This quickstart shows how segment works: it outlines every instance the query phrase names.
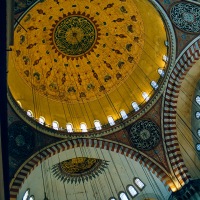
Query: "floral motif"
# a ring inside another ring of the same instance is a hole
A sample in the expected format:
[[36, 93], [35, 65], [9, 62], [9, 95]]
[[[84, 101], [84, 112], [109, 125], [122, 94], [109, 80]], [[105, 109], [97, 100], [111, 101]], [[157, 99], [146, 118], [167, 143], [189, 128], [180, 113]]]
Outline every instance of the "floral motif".
[[133, 145], [133, 146], [139, 150], [145, 150], [145, 151], [153, 149], [156, 145], [157, 146], [160, 140], [160, 133], [159, 128], [156, 124], [151, 121], [147, 120], [141, 120], [137, 122], [131, 127], [131, 128], [129, 132], [130, 138]]
[[76, 57], [76, 58], [80, 57], [84, 55], [94, 48], [96, 44], [98, 44], [97, 40], [99, 39], [98, 34], [99, 29], [97, 24], [96, 26], [94, 21], [93, 23], [92, 20], [85, 16], [80, 14], [72, 13], [74, 14], [68, 13], [68, 16], [64, 15], [63, 14], [63, 18], [59, 18], [59, 21], [56, 21], [56, 27], [54, 24], [52, 30], [51, 28], [52, 33], [50, 34], [52, 38], [51, 37], [53, 47], [58, 54], [61, 54], [69, 59], [70, 58]]
[[190, 3], [177, 3], [171, 8], [170, 15], [173, 22], [178, 28], [184, 31], [192, 33], [196, 33], [200, 32], [200, 7]]

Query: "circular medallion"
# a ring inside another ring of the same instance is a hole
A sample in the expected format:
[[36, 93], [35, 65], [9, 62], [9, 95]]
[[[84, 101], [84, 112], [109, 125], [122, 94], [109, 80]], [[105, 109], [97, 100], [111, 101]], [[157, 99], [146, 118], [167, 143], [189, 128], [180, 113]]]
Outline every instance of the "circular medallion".
[[174, 24], [180, 29], [184, 31], [192, 33], [196, 33], [200, 32], [200, 20], [198, 20], [200, 16], [200, 7], [190, 3], [177, 3], [172, 7], [170, 12], [170, 16]]
[[73, 16], [68, 16], [60, 21], [58, 23], [54, 30], [53, 38], [55, 46], [59, 52], [67, 56], [79, 56], [86, 53], [92, 48], [95, 43], [96, 39], [96, 31], [95, 26], [90, 20], [85, 17], [81, 16], [71, 15]]
[[8, 129], [9, 137], [9, 147], [8, 145], [9, 152], [12, 157], [25, 158], [32, 153], [33, 150], [35, 146], [34, 131], [33, 129], [28, 126], [24, 123], [20, 121], [16, 121], [11, 124]]
[[131, 128], [129, 133], [131, 141], [134, 147], [138, 149], [139, 150], [145, 150], [145, 151], [153, 149], [154, 147], [158, 145], [160, 138], [159, 128], [156, 124], [151, 121], [147, 120], [141, 120], [137, 122], [131, 127]]

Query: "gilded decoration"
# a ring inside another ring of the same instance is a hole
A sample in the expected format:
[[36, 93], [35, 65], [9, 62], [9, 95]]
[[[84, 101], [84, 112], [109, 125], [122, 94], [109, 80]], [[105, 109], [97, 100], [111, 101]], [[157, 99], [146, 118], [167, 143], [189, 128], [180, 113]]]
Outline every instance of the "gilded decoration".
[[159, 142], [161, 137], [159, 127], [153, 122], [149, 120], [140, 120], [133, 124], [129, 132], [130, 139], [132, 144], [134, 145], [132, 146], [136, 148], [139, 150], [143, 150], [147, 151], [152, 149], [157, 146]]
[[54, 24], [52, 30], [51, 38], [53, 42], [52, 43], [53, 47], [58, 54], [62, 54], [63, 58], [65, 55], [68, 59], [76, 57], [77, 60], [80, 56], [81, 59], [83, 55], [85, 56], [90, 50], [94, 52], [93, 48], [97, 48], [96, 45], [99, 44], [96, 39], [100, 39], [99, 37], [100, 33], [97, 33], [101, 30], [99, 28], [98, 30], [98, 25], [93, 22], [92, 19], [86, 18], [90, 15], [84, 16], [84, 14], [80, 15], [79, 13], [68, 13], [68, 16], [64, 15], [63, 14], [63, 18], [59, 21], [55, 21], [57, 22], [56, 27]]
[[52, 172], [56, 178], [57, 178], [64, 182], [71, 183], [80, 183], [82, 180], [82, 182], [87, 181], [90, 179], [92, 179], [98, 176], [108, 167], [108, 161], [105, 161], [100, 159], [83, 157], [76, 157], [78, 158], [74, 158], [67, 160], [64, 161], [54, 165], [52, 168]]
[[[127, 114], [131, 112], [130, 116], [136, 115], [139, 116], [144, 110], [149, 109], [146, 105], [142, 96], [142, 91], [146, 92], [153, 101], [149, 100], [149, 106], [158, 96], [155, 92], [160, 95], [161, 84], [159, 84], [159, 90], [154, 90], [150, 84], [152, 80], [161, 83], [160, 76], [157, 72], [158, 68], [164, 68], [167, 73], [168, 63], [163, 61], [163, 55], [168, 55], [172, 48], [168, 48], [164, 45], [167, 38], [167, 28], [159, 12], [150, 1], [136, 1], [128, 0], [124, 1], [118, 0], [109, 2], [97, 0], [93, 1], [87, 0], [78, 1], [70, 0], [59, 0], [59, 3], [53, 0], [39, 1], [22, 15], [18, 18], [18, 22], [15, 26], [14, 37], [14, 44], [9, 52], [8, 64], [9, 68], [8, 79], [9, 88], [14, 99], [21, 102], [23, 110], [32, 110], [36, 121], [42, 115], [45, 119], [45, 126], [39, 126], [48, 134], [55, 132], [61, 137], [71, 136], [77, 133], [68, 133], [66, 129], [66, 123], [72, 123], [74, 132], [81, 132], [80, 123], [83, 122], [87, 124], [88, 136], [94, 128], [94, 120], [99, 120], [102, 126], [102, 130], [96, 130], [94, 134], [101, 134], [105, 127], [110, 130], [115, 128], [103, 125], [108, 124], [107, 116], [111, 115], [116, 122], [121, 122], [120, 110], [124, 110]], [[137, 102], [140, 107], [140, 111], [135, 113], [130, 102]], [[52, 120], [58, 121], [60, 130], [52, 130]], [[84, 33], [88, 37], [84, 41], [84, 49], [82, 49], [83, 44], [76, 43], [76, 38], [80, 40], [85, 37]], [[65, 41], [67, 47], [60, 45], [60, 41]], [[24, 113], [20, 111], [26, 120], [30, 121]], [[80, 133], [83, 135], [87, 136], [87, 133]], [[88, 26], [82, 26], [84, 22]], [[17, 111], [21, 109], [16, 106]], [[62, 25], [67, 23], [66, 27]]]
[[[54, 100], [65, 101], [72, 103], [92, 101], [105, 96], [105, 92], [109, 93], [113, 91], [126, 80], [129, 76], [138, 66], [144, 43], [144, 28], [142, 19], [136, 6], [131, 2], [132, 7], [129, 6], [129, 1], [124, 2], [122, 6], [120, 1], [105, 5], [99, 1], [97, 8], [95, 1], [88, 3], [89, 10], [81, 2], [79, 6], [74, 5], [74, 1], [64, 1], [56, 6], [60, 8], [60, 12], [54, 13], [53, 9], [46, 5], [40, 9], [36, 6], [31, 9], [22, 19], [20, 23], [15, 29], [15, 45], [13, 49], [15, 53], [15, 66], [20, 75], [27, 84], [35, 89], [38, 93]], [[41, 14], [42, 18], [36, 23], [37, 14]], [[65, 8], [72, 8], [72, 12], [67, 12]], [[92, 82], [92, 88], [87, 88]], [[25, 28], [26, 32], [21, 26]], [[46, 2], [40, 3], [45, 4]]]

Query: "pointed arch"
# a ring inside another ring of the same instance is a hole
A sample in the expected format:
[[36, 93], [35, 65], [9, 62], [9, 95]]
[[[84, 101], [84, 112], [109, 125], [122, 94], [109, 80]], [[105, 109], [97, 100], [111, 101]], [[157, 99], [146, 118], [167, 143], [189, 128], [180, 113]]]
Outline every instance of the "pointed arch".
[[81, 139], [70, 140], [62, 141], [57, 143], [46, 147], [41, 151], [36, 153], [32, 156], [21, 166], [19, 171], [15, 174], [14, 178], [11, 183], [10, 187], [10, 191], [11, 199], [15, 199], [24, 181], [29, 175], [33, 169], [37, 167], [39, 164], [48, 158], [56, 154], [73, 148], [80, 147], [91, 147], [103, 149], [122, 154], [138, 162], [145, 167], [150, 171], [156, 175], [163, 183], [164, 185], [168, 186], [168, 189], [172, 191], [175, 186], [174, 183], [168, 175], [168, 172], [151, 158], [148, 157], [144, 154], [139, 152], [128, 146], [110, 141], [109, 140], [99, 139], [89, 139], [83, 138]]
[[171, 165], [173, 171], [180, 184], [183, 185], [188, 182], [191, 177], [188, 172], [188, 170], [184, 163], [180, 150], [179, 143], [177, 138], [176, 121], [176, 113], [178, 96], [180, 89], [181, 84], [185, 76], [190, 69], [196, 62], [196, 61], [200, 59], [200, 36], [196, 39], [190, 43], [179, 57], [173, 70], [170, 76], [168, 81], [166, 90], [163, 101], [164, 105], [163, 118], [164, 131], [164, 135], [169, 161]]

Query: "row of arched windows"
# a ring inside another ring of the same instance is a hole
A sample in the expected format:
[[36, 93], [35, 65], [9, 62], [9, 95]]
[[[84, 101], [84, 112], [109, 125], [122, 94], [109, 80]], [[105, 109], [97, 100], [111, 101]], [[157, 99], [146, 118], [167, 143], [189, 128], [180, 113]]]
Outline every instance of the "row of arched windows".
[[[130, 194], [131, 199], [136, 196], [139, 194], [137, 193], [139, 193], [133, 185], [129, 185], [126, 187], [127, 191], [128, 192], [122, 192], [124, 191], [119, 192], [118, 196], [120, 200], [129, 200], [128, 194], [129, 196]], [[133, 180], [134, 184], [139, 190], [140, 191], [142, 191], [144, 189], [145, 185], [139, 178], [134, 178]], [[116, 198], [115, 197], [111, 197], [111, 198], [108, 199], [110, 200], [116, 200]]]
[[[198, 94], [196, 97], [196, 102], [198, 105], [199, 107], [200, 105], [200, 97]], [[196, 113], [196, 119], [200, 119], [200, 113], [198, 110]], [[200, 143], [197, 143], [196, 146], [197, 151], [199, 151], [200, 153]], [[197, 134], [199, 138], [200, 136], [200, 127], [197, 131]]]
[[[96, 130], [101, 130], [102, 128], [102, 126], [99, 120], [94, 120], [94, 126]], [[112, 116], [111, 115], [106, 117], [110, 126], [116, 125], [115, 124], [115, 122]], [[80, 128], [82, 132], [87, 132], [87, 126], [85, 122], [81, 122], [80, 124]], [[140, 109], [139, 105], [135, 102], [132, 102], [131, 105], [135, 112], [139, 111]], [[63, 128], [59, 128], [59, 124], [57, 121], [53, 121], [51, 127], [56, 130], [62, 129]], [[128, 118], [128, 116], [125, 110], [121, 110], [120, 113], [121, 118], [124, 120]], [[68, 123], [67, 122], [66, 127], [67, 132], [73, 132], [73, 127], [72, 123]], [[149, 96], [146, 92], [142, 92], [142, 96], [143, 98], [146, 102], [148, 101], [150, 97]], [[158, 89], [158, 85], [156, 81], [151, 81], [151, 85], [154, 90]], [[45, 125], [45, 118], [42, 116], [40, 116], [38, 120], [39, 123], [43, 125]], [[159, 68], [158, 71], [161, 77], [164, 77], [165, 73], [163, 69]], [[27, 114], [30, 117], [34, 117], [33, 113], [30, 109], [29, 111], [28, 109]], [[22, 107], [21, 103], [18, 101], [17, 101], [20, 106], [21, 107]], [[200, 112], [198, 116], [200, 117]], [[164, 56], [163, 59], [165, 59]]]
[[[96, 130], [101, 130], [102, 128], [102, 126], [99, 120], [94, 120], [94, 126]], [[112, 116], [111, 115], [106, 117], [110, 126], [111, 126], [115, 125], [115, 122]], [[80, 124], [80, 128], [82, 132], [87, 132], [87, 126], [85, 122], [81, 122]], [[127, 112], [126, 114], [125, 110], [121, 110], [120, 113], [120, 114], [123, 120], [127, 119], [128, 117]], [[59, 130], [59, 124], [58, 122], [54, 120], [52, 123], [52, 128], [56, 130]], [[73, 127], [72, 123], [67, 123], [66, 126], [67, 131], [69, 132], [73, 132]], [[135, 111], [135, 112], [139, 111], [140, 107], [139, 106], [136, 102], [132, 102], [132, 106]], [[45, 118], [42, 116], [41, 115], [38, 119], [38, 122], [43, 125], [45, 125]], [[34, 117], [33, 113], [30, 109], [29, 111], [28, 109], [27, 114], [30, 117]], [[150, 99], [149, 98], [148, 96], [149, 95], [145, 96], [146, 100]]]
[[[138, 192], [134, 186], [132, 185], [128, 185], [127, 187], [127, 191], [129, 195], [133, 198], [133, 197], [137, 196]], [[139, 190], [140, 191], [142, 191], [144, 189], [145, 185], [139, 178], [134, 178], [133, 181], [135, 185]], [[22, 198], [22, 200], [33, 200], [35, 199], [33, 195], [30, 196], [30, 189], [27, 189], [24, 194]], [[118, 195], [120, 200], [129, 200], [128, 196], [126, 192], [120, 192]], [[116, 198], [112, 197], [110, 198], [108, 199], [110, 200], [116, 200]]]
[[[99, 120], [94, 120], [94, 126], [96, 130], [101, 130], [102, 128], [102, 126]], [[82, 132], [87, 132], [87, 126], [85, 122], [81, 122], [80, 124], [80, 128]], [[107, 118], [108, 122], [110, 125], [111, 126], [115, 125], [115, 122], [112, 116], [108, 116]], [[52, 128], [56, 130], [59, 130], [59, 124], [58, 122], [54, 120], [52, 123]], [[73, 127], [72, 123], [67, 123], [66, 126], [67, 131], [69, 132], [73, 132]], [[41, 125], [45, 125], [45, 118], [42, 116], [41, 115], [38, 119], [38, 121]], [[124, 120], [128, 118], [128, 116], [124, 110], [121, 110], [120, 113], [121, 116]], [[139, 110], [139, 106], [134, 102], [133, 101], [133, 106], [136, 112], [137, 111]], [[29, 111], [28, 109], [27, 114], [29, 117], [34, 117], [33, 112], [30, 110]]]
[[[196, 102], [199, 106], [200, 104], [200, 96], [198, 96], [200, 95], [196, 96]], [[196, 118], [199, 119], [200, 119], [200, 112], [198, 110], [196, 113]]]

